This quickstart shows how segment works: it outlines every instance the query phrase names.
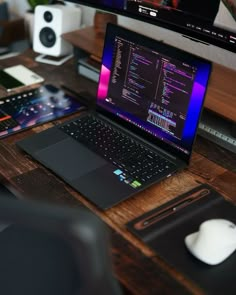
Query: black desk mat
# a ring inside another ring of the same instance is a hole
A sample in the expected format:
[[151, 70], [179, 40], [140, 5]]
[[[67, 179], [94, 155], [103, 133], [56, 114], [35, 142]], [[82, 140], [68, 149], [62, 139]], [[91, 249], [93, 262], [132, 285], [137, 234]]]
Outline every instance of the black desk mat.
[[[184, 243], [184, 238], [189, 234], [198, 231], [200, 224], [206, 220], [214, 218], [221, 218], [229, 220], [236, 224], [236, 210], [234, 205], [224, 199], [221, 195], [208, 185], [201, 185], [196, 188], [178, 197], [170, 202], [147, 213], [133, 220], [127, 224], [127, 228], [150, 247], [169, 264], [174, 267], [199, 287], [207, 294], [236, 294], [236, 251], [227, 259], [220, 264], [214, 266], [210, 266], [200, 261], [190, 254]], [[178, 209], [173, 211], [174, 207]]]

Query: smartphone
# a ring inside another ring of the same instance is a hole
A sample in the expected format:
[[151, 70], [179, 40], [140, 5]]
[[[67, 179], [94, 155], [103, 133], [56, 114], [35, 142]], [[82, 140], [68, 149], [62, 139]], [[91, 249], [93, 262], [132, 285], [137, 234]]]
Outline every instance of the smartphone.
[[18, 89], [22, 87], [36, 84], [44, 82], [44, 78], [40, 76], [26, 67], [22, 65], [18, 65], [10, 67], [0, 70], [0, 85], [4, 87], [7, 92], [13, 91]]

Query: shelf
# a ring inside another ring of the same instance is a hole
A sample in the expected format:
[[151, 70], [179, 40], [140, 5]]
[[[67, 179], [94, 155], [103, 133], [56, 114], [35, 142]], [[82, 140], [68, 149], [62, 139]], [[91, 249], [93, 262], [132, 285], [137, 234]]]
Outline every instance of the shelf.
[[102, 56], [104, 42], [104, 38], [105, 37], [100, 34], [98, 36], [95, 32], [93, 27], [86, 27], [86, 28], [78, 30], [68, 33], [66, 33], [62, 35], [63, 39], [64, 39], [70, 43], [75, 47], [85, 51], [91, 55], [93, 55], [97, 57], [101, 60]]
[[206, 108], [232, 122], [236, 123], [236, 85], [235, 87], [236, 79], [236, 71], [235, 71], [215, 63], [213, 65], [213, 69], [209, 84], [209, 85], [206, 97], [205, 106]]

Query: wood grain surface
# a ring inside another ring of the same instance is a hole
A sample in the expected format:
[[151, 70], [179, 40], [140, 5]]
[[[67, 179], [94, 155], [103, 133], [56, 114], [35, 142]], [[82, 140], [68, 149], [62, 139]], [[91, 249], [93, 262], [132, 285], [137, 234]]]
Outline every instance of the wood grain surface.
[[[86, 206], [102, 219], [109, 226], [111, 233], [111, 247], [115, 274], [128, 294], [204, 294], [204, 291], [200, 289], [175, 269], [167, 264], [142, 242], [132, 235], [126, 228], [125, 224], [144, 213], [161, 205], [183, 193], [195, 187], [200, 183], [208, 183], [225, 196], [229, 200], [236, 204], [236, 175], [235, 171], [236, 155], [227, 151], [200, 137], [197, 138], [191, 162], [189, 168], [156, 185], [151, 186], [144, 191], [108, 210], [102, 211], [48, 170], [20, 150], [16, 145], [17, 141], [26, 137], [31, 134], [40, 132], [54, 125], [58, 121], [48, 123], [19, 133], [0, 140], [0, 175], [20, 192], [20, 197], [60, 204], [74, 207], [79, 206]], [[74, 69], [73, 59], [61, 67], [39, 64], [34, 61], [35, 54], [29, 51], [23, 55], [2, 61], [1, 67], [19, 64], [23, 64], [44, 77], [47, 82], [57, 85], [64, 84], [76, 91], [88, 91], [95, 96], [96, 90], [95, 83], [78, 76]], [[5, 96], [5, 92], [1, 89], [0, 97]]]

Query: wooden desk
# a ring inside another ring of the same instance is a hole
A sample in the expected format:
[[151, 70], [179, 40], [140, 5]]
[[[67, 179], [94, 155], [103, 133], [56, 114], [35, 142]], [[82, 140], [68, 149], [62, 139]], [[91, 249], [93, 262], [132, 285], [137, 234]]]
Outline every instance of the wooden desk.
[[[182, 294], [204, 294], [200, 289], [180, 273], [167, 264], [150, 249], [136, 238], [126, 229], [125, 224], [132, 219], [152, 209], [197, 186], [199, 181], [208, 183], [223, 194], [226, 198], [236, 202], [236, 155], [222, 149], [198, 137], [196, 143], [191, 163], [189, 168], [162, 182], [149, 188], [126, 201], [104, 212], [98, 209], [92, 204], [50, 172], [21, 151], [16, 147], [15, 142], [29, 135], [51, 127], [55, 123], [48, 123], [43, 125], [0, 140], [0, 174], [24, 194], [25, 198], [45, 200], [54, 203], [66, 204], [70, 206], [85, 206], [89, 208], [99, 216], [111, 227], [112, 253], [114, 261], [114, 270], [117, 277], [125, 288], [127, 294]], [[36, 63], [32, 58], [35, 56], [30, 50], [23, 55], [1, 61], [1, 66], [4, 67], [18, 64], [22, 64], [30, 68], [39, 74], [45, 77], [46, 81], [59, 85], [63, 83], [75, 90], [82, 91], [89, 89], [95, 95], [96, 87], [95, 83], [78, 76], [73, 67], [73, 60], [60, 67]], [[6, 92], [0, 91], [0, 97], [4, 96]]]

